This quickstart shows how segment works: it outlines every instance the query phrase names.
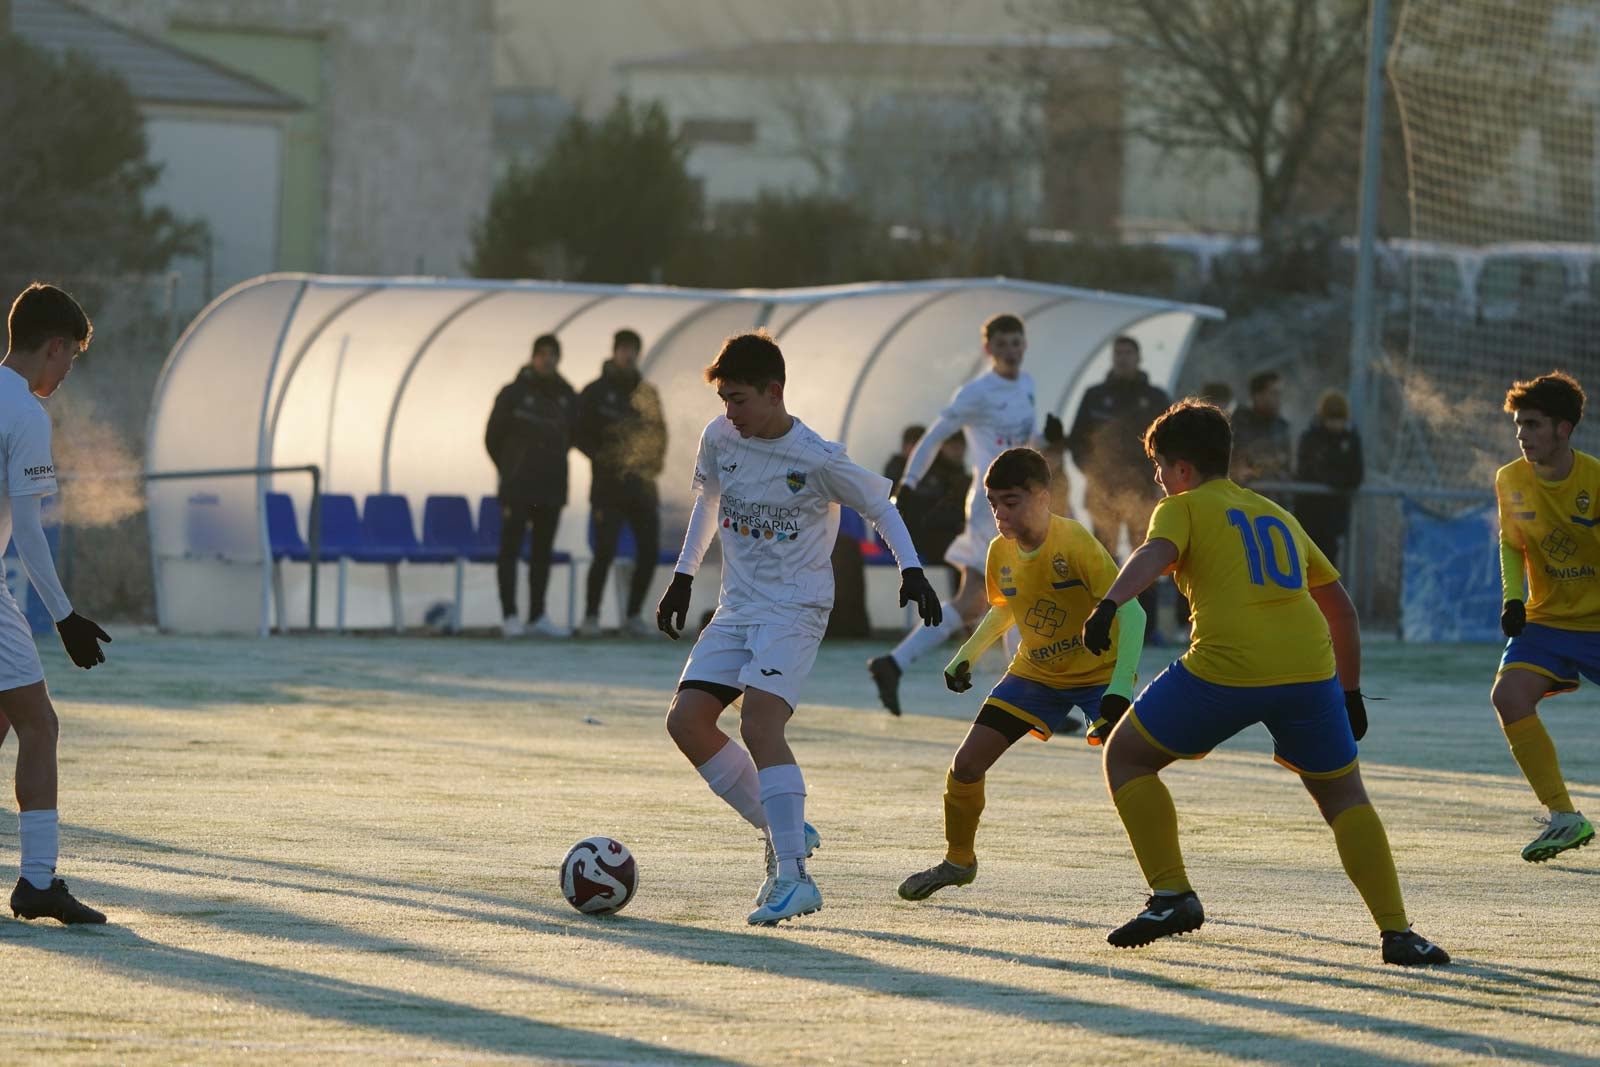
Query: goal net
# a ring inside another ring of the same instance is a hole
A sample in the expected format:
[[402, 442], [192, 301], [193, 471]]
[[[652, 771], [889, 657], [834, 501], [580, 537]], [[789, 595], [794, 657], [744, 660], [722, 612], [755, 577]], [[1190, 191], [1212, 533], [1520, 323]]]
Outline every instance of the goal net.
[[1399, 484], [1491, 489], [1493, 469], [1514, 457], [1508, 420], [1498, 409], [1509, 382], [1560, 367], [1600, 391], [1600, 176], [1596, 153], [1600, 111], [1600, 6], [1586, 0], [1403, 0], [1387, 69], [1403, 124], [1412, 195], [1411, 237], [1388, 243], [1380, 297], [1385, 315], [1386, 374], [1374, 427], [1397, 436], [1380, 460]]

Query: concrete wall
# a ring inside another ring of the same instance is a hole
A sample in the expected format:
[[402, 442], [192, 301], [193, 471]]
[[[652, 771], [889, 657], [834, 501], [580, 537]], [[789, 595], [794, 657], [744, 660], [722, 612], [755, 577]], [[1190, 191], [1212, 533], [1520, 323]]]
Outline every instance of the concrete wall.
[[[322, 41], [321, 151], [323, 191], [316, 268], [325, 272], [368, 274], [458, 274], [469, 253], [471, 228], [486, 208], [491, 185], [492, 13], [490, 0], [451, 0], [447, 3], [399, 3], [394, 0], [78, 0], [83, 6], [121, 23], [194, 49], [207, 36], [199, 31], [226, 31], [232, 38], [255, 29], [270, 37], [301, 33]], [[228, 55], [213, 57], [228, 66]]]

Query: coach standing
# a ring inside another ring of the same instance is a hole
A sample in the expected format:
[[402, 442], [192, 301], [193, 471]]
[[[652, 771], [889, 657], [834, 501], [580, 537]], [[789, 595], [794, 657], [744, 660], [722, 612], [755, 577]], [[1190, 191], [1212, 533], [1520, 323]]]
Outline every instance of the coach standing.
[[[1158, 495], [1142, 440], [1146, 429], [1171, 404], [1166, 391], [1151, 383], [1141, 367], [1141, 350], [1136, 338], [1119, 335], [1112, 344], [1112, 365], [1104, 381], [1086, 390], [1066, 442], [1074, 462], [1085, 476], [1085, 506], [1094, 535], [1116, 559], [1118, 545], [1125, 527], [1131, 552], [1143, 543]], [[1146, 614], [1147, 638], [1153, 637], [1156, 625], [1156, 597], [1154, 585], [1139, 595]]]
[[656, 630], [639, 616], [651, 583], [659, 553], [659, 501], [655, 481], [663, 467], [667, 436], [659, 395], [637, 370], [642, 340], [632, 329], [621, 329], [614, 334], [611, 359], [602, 365], [601, 376], [584, 389], [579, 399], [575, 442], [592, 461], [591, 508], [593, 527], [593, 557], [587, 581], [585, 618], [578, 632], [585, 637], [599, 636], [600, 601], [625, 521], [633, 533], [636, 556], [621, 633], [628, 636], [650, 636]]
[[577, 402], [574, 390], [556, 371], [561, 346], [555, 335], [545, 334], [535, 339], [529, 363], [498, 394], [486, 429], [485, 444], [499, 474], [499, 498], [502, 522], [498, 559], [498, 583], [503, 616], [502, 631], [506, 637], [521, 637], [525, 631], [516, 610], [517, 561], [526, 529], [532, 528], [529, 579], [528, 629], [536, 636], [558, 638], [569, 637], [569, 632], [546, 617], [544, 607], [554, 540], [568, 488], [567, 452], [571, 448]]

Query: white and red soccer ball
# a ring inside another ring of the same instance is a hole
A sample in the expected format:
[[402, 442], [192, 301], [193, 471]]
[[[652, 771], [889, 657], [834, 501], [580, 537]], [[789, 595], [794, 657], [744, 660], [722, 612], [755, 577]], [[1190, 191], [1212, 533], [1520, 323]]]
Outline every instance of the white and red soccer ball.
[[562, 862], [560, 870], [561, 888], [568, 902], [579, 911], [589, 914], [603, 914], [617, 912], [631, 900], [637, 887], [637, 868], [630, 851], [620, 841], [604, 836], [594, 836], [582, 840], [573, 845]]

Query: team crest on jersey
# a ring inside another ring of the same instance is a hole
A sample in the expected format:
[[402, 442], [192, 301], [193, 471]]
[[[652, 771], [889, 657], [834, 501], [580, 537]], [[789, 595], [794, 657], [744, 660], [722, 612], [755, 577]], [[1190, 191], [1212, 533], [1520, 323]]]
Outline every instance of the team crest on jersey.
[[806, 487], [807, 476], [806, 472], [792, 469], [787, 472], [786, 481], [786, 485], [791, 493], [797, 493]]
[[1575, 500], [1576, 508], [1580, 514], [1587, 515], [1591, 502], [1591, 497], [1586, 490], [1580, 490]]
[[1057, 553], [1052, 560], [1052, 567], [1058, 578], [1063, 579], [1068, 577], [1069, 570], [1068, 565], [1063, 556]]

